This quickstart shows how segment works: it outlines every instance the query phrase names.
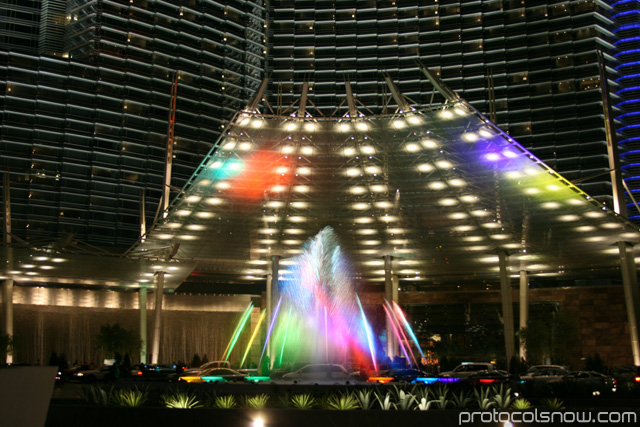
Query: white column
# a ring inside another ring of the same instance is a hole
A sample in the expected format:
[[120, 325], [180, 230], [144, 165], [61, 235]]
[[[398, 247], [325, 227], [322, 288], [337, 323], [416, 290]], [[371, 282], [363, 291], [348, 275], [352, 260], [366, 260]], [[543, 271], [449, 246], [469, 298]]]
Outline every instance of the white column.
[[[2, 288], [3, 303], [2, 310], [2, 319], [4, 327], [4, 332], [12, 338], [14, 333], [13, 320], [13, 293], [14, 283], [11, 271], [13, 270], [13, 251], [11, 239], [11, 218], [10, 195], [10, 186], [9, 173], [5, 172], [3, 176], [3, 207], [5, 220], [3, 226], [3, 242], [6, 248], [6, 266], [8, 278], [3, 281]], [[13, 363], [13, 355], [7, 354], [5, 362], [9, 364]]]
[[[398, 302], [398, 276], [393, 274], [392, 263], [393, 258], [389, 255], [384, 256], [385, 282], [385, 298], [391, 305], [393, 301]], [[392, 360], [398, 353], [398, 344], [391, 321], [387, 316], [386, 318], [387, 351], [387, 356]]]
[[[525, 270], [520, 270], [519, 293], [519, 316], [520, 330], [527, 328], [529, 315], [529, 287], [527, 271]], [[522, 359], [526, 360], [526, 353], [525, 340], [520, 336], [520, 355]]]
[[146, 365], [147, 359], [147, 290], [146, 286], [142, 286], [139, 290], [138, 298], [139, 300], [140, 322], [140, 337], [141, 341], [140, 356], [140, 362]]
[[514, 354], [514, 348], [515, 344], [514, 337], [514, 327], [513, 304], [511, 288], [511, 284], [508, 261], [508, 254], [504, 251], [499, 251], [499, 264], [500, 274], [501, 296], [504, 330], [505, 345], [507, 364], [508, 367]]
[[155, 302], [154, 323], [152, 343], [151, 354], [151, 364], [158, 365], [161, 326], [161, 319], [163, 299], [164, 278], [165, 272], [160, 270], [157, 274], [157, 278], [155, 294]]
[[634, 365], [640, 366], [640, 348], [638, 331], [639, 327], [638, 322], [638, 317], [640, 314], [640, 294], [638, 287], [637, 273], [633, 251], [633, 247], [625, 242], [618, 242], [620, 265], [623, 281], [623, 287], [625, 299], [629, 329], [632, 353], [634, 361]]
[[[2, 288], [3, 306], [2, 315], [4, 328], [4, 332], [11, 337], [13, 336], [13, 292], [14, 284], [13, 279], [6, 279], [3, 281]], [[7, 354], [4, 362], [8, 364], [13, 363], [13, 358], [12, 354]]]

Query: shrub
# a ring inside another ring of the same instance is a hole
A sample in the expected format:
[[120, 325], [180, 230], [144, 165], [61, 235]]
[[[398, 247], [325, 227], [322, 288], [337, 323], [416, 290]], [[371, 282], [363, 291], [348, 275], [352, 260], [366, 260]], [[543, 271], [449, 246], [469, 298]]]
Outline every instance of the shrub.
[[464, 390], [460, 390], [458, 394], [454, 393], [450, 401], [452, 406], [457, 409], [465, 409], [469, 407], [473, 401], [469, 394]]
[[369, 389], [365, 389], [367, 390], [360, 390], [356, 393], [360, 406], [363, 410], [368, 410], [372, 409], [374, 403], [373, 392]]
[[308, 392], [304, 394], [296, 394], [292, 396], [290, 402], [292, 407], [299, 409], [310, 409], [316, 406], [316, 402], [314, 396]]
[[332, 395], [329, 397], [328, 404], [329, 409], [342, 410], [351, 410], [358, 409], [360, 406], [357, 398], [351, 393], [348, 392], [341, 395]]
[[376, 393], [375, 397], [379, 404], [381, 409], [384, 410], [388, 410], [395, 409], [396, 407], [391, 398], [391, 393], [387, 392], [384, 396], [385, 397], [382, 397], [382, 393]]
[[269, 400], [270, 396], [266, 394], [259, 394], [261, 395], [249, 396], [245, 396], [245, 407], [250, 408], [257, 409], [261, 409], [266, 407]]
[[202, 406], [195, 395], [184, 392], [178, 391], [178, 392], [171, 394], [161, 396], [161, 400], [164, 405], [169, 408], [180, 408], [185, 409], [202, 407]]
[[474, 397], [477, 405], [480, 410], [487, 410], [494, 406], [495, 402], [489, 397], [490, 393], [490, 389], [486, 387], [482, 387], [474, 389]]
[[109, 402], [109, 396], [113, 388], [114, 387], [107, 388], [101, 385], [90, 385], [82, 388], [79, 393], [82, 400], [86, 403], [96, 405], [107, 405]]
[[121, 389], [113, 390], [110, 396], [110, 399], [113, 404], [117, 406], [132, 407], [138, 407], [143, 405], [147, 401], [148, 397], [148, 392], [145, 390], [141, 390], [136, 387], [132, 389], [127, 388]]
[[511, 408], [514, 410], [523, 411], [528, 410], [532, 408], [532, 404], [526, 399], [522, 398], [518, 398], [512, 403]]
[[232, 395], [228, 395], [224, 396], [216, 396], [214, 402], [214, 406], [215, 408], [224, 409], [231, 409], [235, 407], [236, 407], [236, 401], [234, 396]]
[[540, 406], [545, 409], [552, 411], [561, 411], [565, 409], [563, 401], [557, 398], [547, 398], [542, 401]]
[[498, 409], [507, 409], [511, 404], [512, 400], [511, 389], [503, 384], [499, 384], [501, 385], [492, 388], [494, 395], [492, 399]]

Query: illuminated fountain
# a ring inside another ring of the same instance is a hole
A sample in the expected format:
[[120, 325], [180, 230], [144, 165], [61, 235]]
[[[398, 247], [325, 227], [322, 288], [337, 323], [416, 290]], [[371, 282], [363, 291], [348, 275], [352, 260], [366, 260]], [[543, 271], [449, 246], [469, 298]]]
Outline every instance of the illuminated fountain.
[[[271, 348], [270, 365], [276, 368], [287, 366], [297, 362], [346, 364], [353, 363], [378, 370], [379, 361], [385, 356], [380, 342], [367, 319], [361, 303], [354, 289], [353, 275], [347, 258], [340, 247], [333, 229], [326, 227], [304, 245], [302, 254], [294, 258], [289, 270], [285, 271], [279, 281], [279, 299], [274, 309], [271, 323], [266, 328], [266, 335], [260, 361], [264, 360], [268, 348]], [[415, 336], [400, 307], [395, 303], [385, 302], [384, 309], [403, 355], [410, 364], [418, 365], [411, 347], [412, 342], [422, 357], [424, 357]], [[251, 303], [243, 313], [222, 358], [227, 361], [239, 337], [245, 328], [253, 307]], [[264, 310], [252, 332], [240, 365], [244, 365], [250, 348], [259, 333], [265, 314]]]
[[352, 275], [347, 258], [341, 250], [334, 231], [328, 227], [322, 230], [304, 245], [302, 254], [294, 258], [290, 272], [280, 279], [280, 298], [276, 307], [271, 325], [269, 325], [265, 348], [270, 344], [272, 349], [271, 364], [277, 367], [298, 361], [307, 361], [317, 363], [337, 363], [344, 364], [351, 360], [368, 365], [376, 365], [378, 347], [354, 289]]

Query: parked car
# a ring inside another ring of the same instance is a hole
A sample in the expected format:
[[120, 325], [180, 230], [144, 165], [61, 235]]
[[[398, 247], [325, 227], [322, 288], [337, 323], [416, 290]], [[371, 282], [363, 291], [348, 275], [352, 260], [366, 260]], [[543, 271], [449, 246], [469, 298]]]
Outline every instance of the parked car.
[[174, 375], [169, 375], [169, 381], [180, 381], [180, 377], [198, 377], [204, 371], [208, 369], [217, 368], [231, 368], [230, 362], [226, 361], [211, 361], [197, 367], [188, 368], [177, 371]]
[[85, 382], [110, 381], [117, 379], [114, 375], [114, 368], [111, 366], [103, 366], [97, 369], [78, 371], [73, 374], [73, 379], [78, 381]]
[[509, 374], [505, 371], [500, 371], [493, 363], [489, 363], [465, 362], [455, 368], [454, 370], [441, 373], [440, 376], [442, 378], [454, 378], [467, 379], [471, 377], [480, 373], [501, 373], [507, 375]]
[[200, 371], [198, 375], [186, 376], [180, 376], [179, 381], [194, 383], [203, 382], [214, 383], [239, 382], [258, 382], [269, 381], [271, 378], [264, 376], [253, 376], [246, 372], [239, 371], [228, 368], [215, 367]]
[[551, 372], [554, 372], [563, 375], [570, 371], [566, 366], [556, 365], [533, 365], [527, 370], [527, 374], [532, 374], [538, 372], [547, 372], [550, 376]]
[[154, 381], [170, 381], [175, 375], [183, 372], [185, 367], [182, 365], [142, 365], [136, 370], [133, 369], [131, 379], [138, 379]]
[[384, 383], [390, 382], [407, 383], [413, 382], [418, 378], [423, 378], [432, 377], [435, 375], [416, 369], [407, 368], [405, 369], [392, 369], [380, 372], [367, 378], [367, 382]]
[[581, 392], [596, 395], [617, 391], [617, 382], [613, 377], [594, 371], [571, 371], [560, 378], [547, 382], [557, 392], [562, 392], [571, 391], [572, 394], [580, 394]]
[[559, 379], [569, 372], [564, 366], [554, 365], [534, 365], [529, 368], [526, 374], [520, 377], [521, 382], [527, 384], [542, 384], [550, 382], [550, 381]]
[[81, 365], [76, 365], [70, 368], [57, 372], [56, 379], [56, 383], [63, 383], [70, 380], [74, 379], [74, 374], [78, 372], [93, 370], [99, 369], [99, 365], [89, 364], [79, 364]]
[[628, 365], [615, 367], [611, 372], [611, 376], [616, 379], [617, 383], [618, 389], [622, 390], [639, 389], [640, 387], [640, 366]]
[[282, 381], [287, 382], [321, 384], [334, 384], [351, 382], [352, 383], [358, 381], [358, 377], [348, 372], [342, 365], [336, 364], [310, 364], [294, 372], [289, 373], [282, 376]]

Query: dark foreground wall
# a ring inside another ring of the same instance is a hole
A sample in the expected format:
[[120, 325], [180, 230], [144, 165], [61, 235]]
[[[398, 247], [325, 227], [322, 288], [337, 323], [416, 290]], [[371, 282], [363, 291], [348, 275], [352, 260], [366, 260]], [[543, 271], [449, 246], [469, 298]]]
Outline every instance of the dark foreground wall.
[[[159, 426], [191, 426], [212, 425], [218, 427], [257, 427], [256, 419], [261, 419], [265, 427], [289, 427], [293, 426], [314, 427], [348, 427], [431, 426], [446, 427], [463, 426], [504, 427], [506, 420], [511, 419], [513, 411], [497, 413], [475, 411], [441, 410], [417, 411], [413, 410], [401, 411], [394, 410], [390, 411], [374, 410], [367, 411], [355, 410], [346, 411], [328, 410], [265, 409], [261, 410], [229, 409], [176, 409], [145, 407], [138, 408], [50, 405], [45, 427], [90, 426], [94, 427]], [[615, 426], [630, 426], [637, 425], [638, 413], [636, 408], [604, 408], [600, 410], [586, 407], [576, 410], [583, 419], [595, 420], [599, 413], [617, 411], [613, 419], [617, 421]], [[545, 422], [525, 424], [532, 425], [565, 427], [584, 424], [570, 421], [577, 419], [572, 414], [560, 413], [551, 414], [547, 412]], [[535, 414], [529, 414], [526, 419], [535, 419]]]

